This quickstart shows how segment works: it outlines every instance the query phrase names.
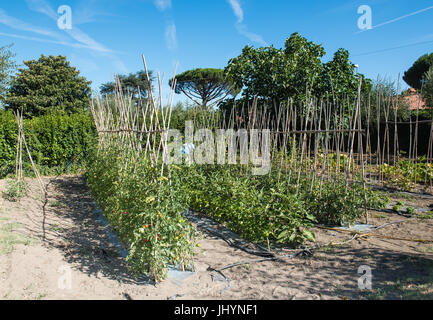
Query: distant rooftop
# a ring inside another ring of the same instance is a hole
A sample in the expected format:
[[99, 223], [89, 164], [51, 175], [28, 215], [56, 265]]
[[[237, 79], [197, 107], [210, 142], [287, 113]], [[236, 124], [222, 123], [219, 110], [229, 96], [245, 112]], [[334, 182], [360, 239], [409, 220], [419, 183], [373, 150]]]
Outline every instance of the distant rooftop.
[[425, 109], [427, 108], [424, 99], [422, 99], [421, 94], [417, 93], [416, 89], [412, 88], [408, 89], [406, 94], [407, 95], [403, 96], [403, 100], [409, 105], [409, 110]]

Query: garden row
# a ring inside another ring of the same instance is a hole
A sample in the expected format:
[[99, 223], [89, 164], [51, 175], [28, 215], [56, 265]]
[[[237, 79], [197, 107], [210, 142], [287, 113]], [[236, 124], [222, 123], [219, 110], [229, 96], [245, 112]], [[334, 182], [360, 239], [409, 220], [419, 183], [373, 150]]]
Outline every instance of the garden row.
[[343, 177], [330, 180], [313, 179], [311, 174], [302, 174], [298, 184], [288, 182], [288, 176], [273, 170], [268, 175], [256, 176], [244, 173], [240, 165], [225, 166], [219, 165], [153, 165], [146, 159], [140, 158], [136, 161], [126, 161], [131, 164], [125, 167], [125, 161], [128, 157], [124, 151], [113, 147], [98, 149], [91, 158], [87, 172], [87, 182], [93, 195], [111, 226], [119, 235], [122, 242], [129, 251], [128, 260], [132, 269], [138, 273], [150, 274], [157, 280], [164, 279], [168, 266], [179, 266], [186, 268], [190, 267], [195, 251], [197, 235], [195, 229], [183, 214], [186, 209], [202, 213], [220, 222], [244, 238], [257, 243], [268, 244], [276, 243], [292, 246], [315, 240], [311, 227], [317, 223], [337, 225], [354, 222], [362, 216], [364, 207], [381, 207], [386, 204], [377, 193], [363, 188], [362, 184], [358, 182], [347, 184]]

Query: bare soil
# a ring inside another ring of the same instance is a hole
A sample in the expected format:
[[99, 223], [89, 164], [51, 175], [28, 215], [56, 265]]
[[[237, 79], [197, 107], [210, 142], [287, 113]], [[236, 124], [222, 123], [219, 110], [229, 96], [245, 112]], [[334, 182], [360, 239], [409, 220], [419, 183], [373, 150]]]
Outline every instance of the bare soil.
[[[277, 260], [251, 263], [222, 270], [223, 275], [210, 271], [230, 264], [258, 259], [258, 257], [231, 246], [224, 240], [204, 230], [200, 250], [195, 260], [195, 273], [182, 281], [172, 279], [156, 284], [141, 282], [130, 273], [124, 260], [108, 236], [104, 225], [98, 220], [95, 203], [87, 190], [83, 176], [43, 177], [48, 191], [48, 200], [44, 198], [35, 179], [26, 179], [29, 185], [29, 195], [16, 202], [0, 197], [0, 299], [133, 299], [137, 300], [156, 299], [285, 299], [433, 299], [433, 242], [409, 241], [408, 240], [433, 240], [433, 219], [400, 216], [394, 213], [370, 211], [370, 223], [379, 226], [392, 222], [399, 222], [371, 232], [371, 236], [353, 238], [354, 234], [319, 228], [314, 228], [318, 242], [309, 245], [312, 254]], [[433, 204], [433, 198], [392, 194], [393, 200], [399, 200], [418, 208], [427, 208]], [[358, 279], [363, 275], [358, 273], [359, 266], [370, 266], [372, 274], [372, 289], [361, 290], [358, 286]], [[62, 285], [66, 270], [70, 270], [71, 288]], [[286, 248], [274, 249], [277, 256], [297, 252]], [[6, 180], [0, 180], [0, 193], [5, 194]]]

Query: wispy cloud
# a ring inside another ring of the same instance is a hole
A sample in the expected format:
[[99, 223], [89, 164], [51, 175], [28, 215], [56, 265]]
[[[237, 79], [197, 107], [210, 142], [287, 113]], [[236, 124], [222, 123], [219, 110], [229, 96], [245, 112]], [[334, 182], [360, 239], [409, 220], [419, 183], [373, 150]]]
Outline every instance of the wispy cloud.
[[65, 32], [75, 40], [85, 45], [89, 48], [93, 50], [108, 53], [114, 53], [114, 51], [110, 49], [99, 43], [82, 31], [79, 28], [75, 27], [69, 30], [66, 29]]
[[238, 32], [240, 34], [246, 37], [251, 41], [259, 44], [265, 46], [267, 45], [266, 41], [259, 35], [255, 33], [248, 31], [248, 30], [247, 26], [243, 23], [244, 19], [244, 13], [241, 5], [239, 1], [240, 0], [227, 0], [231, 7], [233, 12], [237, 19], [236, 25], [235, 25]]
[[[73, 18], [73, 24], [78, 25], [87, 23], [94, 22], [96, 16], [115, 16], [114, 14], [101, 11], [100, 6], [98, 4], [98, 0], [83, 0], [75, 4], [74, 3]], [[42, 0], [26, 0], [27, 5], [30, 10], [41, 13], [48, 16], [53, 19], [57, 19], [58, 15], [52, 7], [46, 1]]]
[[59, 41], [48, 39], [36, 37], [21, 35], [12, 33], [8, 33], [0, 32], [0, 35], [7, 37], [15, 38], [20, 39], [39, 42], [44, 43], [48, 43], [62, 45], [77, 48], [82, 48], [91, 49], [91, 48], [83, 44], [79, 43], [73, 43], [65, 41]]
[[167, 47], [169, 50], [173, 50], [177, 48], [176, 26], [173, 22], [166, 24], [166, 29], [165, 36]]
[[46, 1], [42, 0], [26, 0], [27, 5], [29, 9], [46, 15], [53, 19], [57, 19], [57, 15], [56, 13]]
[[[0, 32], [2, 36], [44, 43], [48, 43], [83, 49], [87, 49], [91, 51], [108, 57], [112, 62], [116, 69], [123, 73], [127, 73], [127, 68], [123, 62], [116, 54], [117, 52], [101, 44], [74, 25], [71, 30], [63, 30], [62, 32], [36, 26], [9, 15], [5, 11], [0, 8], [0, 23], [12, 29], [36, 34], [37, 36], [22, 35], [14, 33]], [[58, 15], [46, 0], [25, 0], [30, 10], [46, 15], [57, 23]], [[170, 46], [176, 47], [175, 34], [175, 29], [171, 28], [170, 32], [167, 32], [167, 39], [170, 40]]]
[[[75, 26], [69, 30], [68, 29], [64, 30], [71, 38], [87, 47], [92, 50], [108, 53], [112, 53], [112, 50], [99, 43], [81, 30]], [[45, 0], [26, 0], [28, 7], [32, 10], [43, 14], [47, 16], [56, 21], [57, 21], [58, 17], [54, 10]]]
[[171, 8], [172, 4], [171, 0], [156, 0], [154, 1], [155, 5], [159, 10], [164, 11]]
[[98, 0], [80, 0], [74, 4], [73, 17], [73, 21], [74, 25], [78, 25], [85, 24], [97, 21], [101, 22], [101, 17], [110, 18], [119, 17], [116, 11], [111, 8], [116, 5], [111, 2], [104, 1]]
[[359, 33], [371, 30], [379, 27], [393, 23], [409, 17], [416, 15], [429, 10], [433, 9], [433, 6], [432, 6], [422, 9], [416, 11], [399, 17], [383, 22], [374, 26], [373, 25], [371, 29], [367, 29], [356, 32]]
[[243, 10], [238, 0], [228, 0], [236, 17], [238, 18], [238, 23], [242, 23], [244, 18]]
[[237, 23], [236, 28], [239, 33], [240, 34], [246, 37], [253, 42], [257, 43], [263, 46], [266, 46], [267, 44], [265, 40], [259, 35], [248, 31], [246, 26], [242, 24], [238, 24]]
[[171, 16], [170, 12], [166, 12], [172, 9], [172, 1], [170, 0], [154, 0], [154, 3], [157, 9], [163, 12], [164, 12], [165, 20], [165, 37], [167, 49], [172, 50], [178, 49], [177, 48], [177, 38], [176, 25], [174, 21], [171, 17]]
[[30, 24], [8, 15], [1, 8], [0, 11], [0, 23], [5, 25], [13, 29], [35, 33], [41, 35], [57, 38], [60, 38], [60, 35], [57, 33], [47, 29], [38, 27]]

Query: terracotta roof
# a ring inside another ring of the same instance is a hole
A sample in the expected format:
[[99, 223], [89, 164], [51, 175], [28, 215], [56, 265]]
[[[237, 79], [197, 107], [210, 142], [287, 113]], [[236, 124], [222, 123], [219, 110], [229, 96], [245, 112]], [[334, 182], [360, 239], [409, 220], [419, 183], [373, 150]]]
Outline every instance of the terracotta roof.
[[409, 105], [409, 109], [412, 110], [423, 109], [427, 109], [426, 104], [419, 93], [417, 93], [416, 89], [412, 88], [411, 88], [407, 90], [407, 95], [403, 96], [403, 101], [404, 101]]

